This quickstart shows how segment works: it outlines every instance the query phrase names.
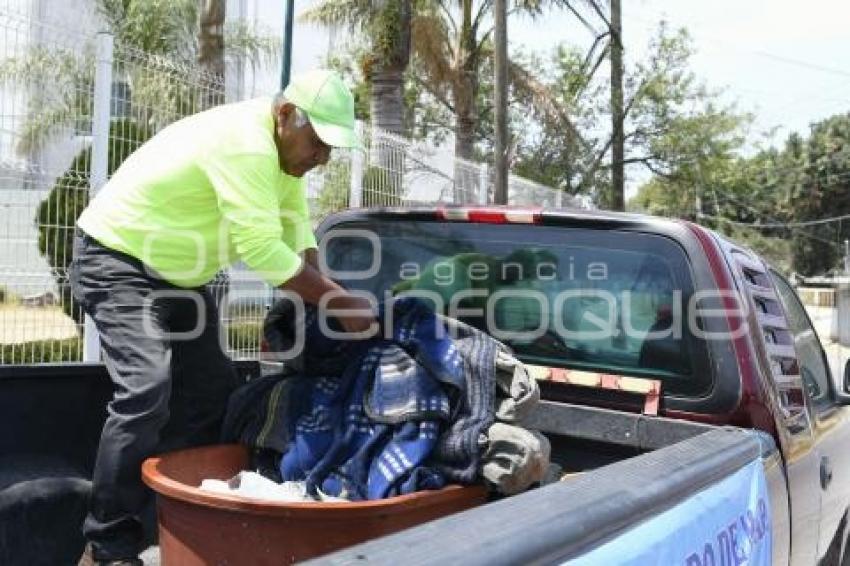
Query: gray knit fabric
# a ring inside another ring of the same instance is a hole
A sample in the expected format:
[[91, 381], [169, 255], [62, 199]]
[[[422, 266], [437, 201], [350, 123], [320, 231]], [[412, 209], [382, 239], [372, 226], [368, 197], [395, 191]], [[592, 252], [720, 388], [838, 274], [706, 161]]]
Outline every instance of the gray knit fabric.
[[489, 443], [483, 458], [482, 475], [487, 482], [494, 490], [506, 495], [512, 495], [520, 492], [539, 482], [543, 481], [548, 471], [551, 448], [548, 439], [537, 431], [528, 430], [508, 424], [497, 422], [490, 427], [487, 432]]
[[531, 411], [540, 399], [540, 391], [536, 380], [530, 376], [525, 366], [513, 356], [505, 351], [499, 351], [496, 360], [497, 371], [496, 376], [496, 419], [503, 422], [512, 423], [521, 422]]
[[481, 455], [487, 443], [486, 431], [495, 421], [496, 358], [499, 351], [508, 351], [505, 346], [488, 335], [462, 322], [446, 317], [441, 317], [448, 329], [463, 360], [466, 390], [453, 406], [457, 409], [449, 427], [440, 437], [432, 455], [437, 468], [451, 482], [468, 484], [474, 482], [479, 476]]

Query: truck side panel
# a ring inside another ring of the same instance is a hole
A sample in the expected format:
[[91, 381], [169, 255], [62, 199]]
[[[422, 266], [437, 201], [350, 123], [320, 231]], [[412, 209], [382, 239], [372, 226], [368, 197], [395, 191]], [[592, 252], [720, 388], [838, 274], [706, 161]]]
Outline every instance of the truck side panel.
[[[845, 447], [850, 440], [850, 410], [830, 400], [830, 390], [834, 388], [826, 363], [819, 363], [816, 349], [822, 351], [804, 309], [790, 285], [751, 252], [716, 236], [738, 288], [747, 300], [749, 332], [747, 337], [762, 379], [759, 384], [764, 404], [771, 405], [788, 479], [791, 516], [791, 564], [807, 565], [822, 560], [829, 564], [837, 561], [846, 535], [846, 518], [850, 497], [846, 476], [850, 462]], [[831, 471], [838, 481], [824, 482], [824, 474]], [[805, 345], [797, 342], [801, 335], [806, 336]], [[820, 380], [813, 376], [820, 372]]]
[[[729, 428], [723, 428], [602, 468], [571, 481], [554, 484], [417, 527], [392, 536], [353, 547], [319, 559], [314, 563], [339, 564], [367, 561], [382, 564], [412, 563], [423, 564], [538, 564], [562, 562], [577, 558], [650, 518], [654, 517], [693, 496], [696, 492], [720, 482], [753, 462], [775, 462], [775, 446], [770, 438], [761, 433]], [[788, 533], [780, 530], [788, 523], [780, 515], [788, 509], [781, 504], [772, 508], [771, 531], [773, 541], [787, 541]], [[767, 468], [769, 489], [781, 494], [780, 501], [785, 498], [780, 467], [772, 465]], [[781, 545], [773, 548], [774, 564], [782, 564], [787, 554]]]

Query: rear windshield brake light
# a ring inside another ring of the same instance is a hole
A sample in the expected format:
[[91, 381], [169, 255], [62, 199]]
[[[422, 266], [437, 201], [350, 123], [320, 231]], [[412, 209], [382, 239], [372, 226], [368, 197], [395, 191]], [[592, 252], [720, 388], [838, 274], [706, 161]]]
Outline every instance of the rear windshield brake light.
[[437, 210], [437, 217], [442, 220], [494, 224], [516, 223], [523, 224], [539, 224], [542, 218], [542, 213], [541, 209], [498, 209], [453, 207], [451, 208], [442, 208]]

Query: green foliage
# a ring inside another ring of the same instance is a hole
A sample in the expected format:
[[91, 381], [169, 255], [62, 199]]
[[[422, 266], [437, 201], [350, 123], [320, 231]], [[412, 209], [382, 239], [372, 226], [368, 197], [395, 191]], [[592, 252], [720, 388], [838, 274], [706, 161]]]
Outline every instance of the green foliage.
[[[486, 154], [492, 149], [490, 144], [492, 127], [479, 127], [481, 121], [490, 122], [492, 90], [492, 21], [488, 16], [493, 4], [489, 1], [439, 2], [432, 0], [411, 0], [411, 59], [404, 76], [405, 130], [413, 136], [441, 142], [451, 133], [455, 132], [457, 155], [468, 157]], [[302, 14], [303, 19], [325, 25], [348, 25], [365, 47], [358, 58], [361, 80], [368, 81], [370, 68], [392, 63], [392, 58], [403, 51], [405, 35], [398, 25], [403, 13], [400, 2], [374, 2], [370, 0], [324, 0], [315, 7]], [[523, 0], [513, 3], [511, 14], [522, 14], [533, 17], [541, 16], [547, 8], [563, 6], [567, 3], [557, 0]], [[527, 74], [512, 73], [511, 82], [522, 85]]]
[[398, 206], [402, 203], [403, 185], [403, 172], [374, 166], [368, 168], [364, 175], [362, 184], [363, 190], [363, 206], [370, 207], [387, 207]]
[[[780, 192], [786, 195], [788, 206], [786, 217], [792, 221], [804, 221], [850, 214], [850, 113], [831, 117], [813, 125], [808, 139], [802, 146], [799, 139], [792, 136], [786, 145], [784, 163], [796, 164], [796, 173], [783, 178]], [[850, 238], [850, 221], [806, 227], [794, 230], [792, 245], [794, 270], [804, 275], [821, 274], [839, 267], [843, 241]]]
[[351, 30], [356, 32], [370, 45], [362, 54], [362, 61], [368, 66], [377, 65], [381, 66], [399, 64], [406, 66], [407, 61], [398, 61], [400, 57], [405, 59], [410, 50], [404, 38], [409, 38], [410, 30], [404, 28], [404, 1], [409, 1], [413, 10], [419, 5], [423, 6], [429, 3], [423, 1], [398, 0], [379, 2], [368, 0], [323, 0], [314, 7], [305, 11], [300, 16], [302, 20], [327, 26], [346, 25]]
[[[593, 166], [596, 153], [605, 142], [601, 134], [593, 140], [588, 132], [605, 130], [601, 122], [605, 118], [598, 101], [606, 96], [604, 90], [606, 86], [603, 81], [593, 81], [583, 64], [584, 55], [576, 49], [561, 45], [545, 61], [532, 54], [517, 53], [515, 60], [530, 76], [524, 80], [527, 85], [533, 80], [540, 82], [535, 89], [514, 86], [510, 117], [516, 148], [512, 170], [517, 174], [571, 194], [582, 192], [603, 194], [610, 184], [605, 169]], [[563, 115], [569, 117], [570, 130], [562, 118], [552, 112], [552, 108], [558, 108]], [[549, 104], [537, 104], [541, 91], [548, 94]], [[482, 123], [488, 130], [492, 127], [492, 118], [482, 118]]]
[[360, 62], [366, 55], [367, 48], [361, 45], [351, 45], [348, 50], [330, 54], [324, 63], [327, 68], [333, 69], [339, 73], [350, 87], [354, 98], [355, 106], [355, 117], [359, 120], [369, 121], [371, 117], [370, 101], [371, 97], [371, 85], [363, 75]]
[[282, 41], [273, 31], [261, 28], [260, 34], [255, 33], [254, 28], [243, 20], [225, 23], [225, 49], [228, 57], [244, 57], [254, 69], [275, 64], [281, 52]]
[[[97, 0], [98, 11], [115, 37], [115, 59], [124, 63], [115, 67], [115, 80], [130, 85], [133, 115], [139, 122], [158, 128], [203, 108], [211, 102], [220, 100], [219, 92], [224, 88], [219, 79], [205, 75], [198, 67], [198, 25], [199, 5], [196, 0]], [[0, 60], [0, 79], [26, 83], [34, 97], [16, 149], [23, 155], [40, 148], [55, 134], [65, 128], [86, 127], [91, 118], [94, 58], [94, 44], [90, 41], [78, 47], [68, 48], [34, 46], [17, 56]], [[225, 24], [225, 57], [243, 57], [255, 68], [276, 61], [281, 42], [270, 32], [253, 33], [245, 23]]]
[[[351, 178], [350, 165], [347, 160], [331, 161], [325, 168], [322, 187], [314, 207], [316, 221], [332, 213], [349, 208]], [[390, 171], [384, 168], [373, 166], [367, 169], [363, 176], [362, 183], [362, 206], [369, 207], [383, 207], [398, 206], [402, 204], [403, 184], [403, 173], [396, 171]]]
[[[65, 174], [59, 178], [47, 197], [39, 204], [35, 219], [39, 233], [38, 244], [39, 250], [48, 263], [58, 285], [61, 303], [66, 314], [79, 323], [83, 320], [80, 308], [72, 298], [67, 277], [67, 269], [72, 257], [74, 227], [79, 216], [88, 203], [91, 148], [78, 154]], [[150, 137], [151, 131], [132, 120], [116, 120], [110, 125], [110, 140], [108, 159], [108, 172], [110, 176], [130, 154]]]
[[111, 31], [115, 34], [116, 44], [135, 48], [147, 53], [172, 56], [177, 55], [181, 60], [195, 59], [193, 50], [196, 40], [199, 3], [195, 0], [97, 0], [97, 7], [100, 14], [106, 21]]
[[400, 45], [404, 38], [409, 36], [409, 30], [403, 30], [402, 1], [385, 2], [383, 9], [379, 9], [370, 23], [370, 30], [373, 40], [374, 57], [379, 60], [395, 63], [401, 52], [409, 53], [409, 48], [405, 45]]
[[347, 25], [354, 29], [366, 22], [373, 16], [374, 12], [372, 0], [324, 0], [316, 6], [301, 14], [301, 19], [311, 22], [319, 23], [327, 26], [342, 24]]
[[226, 327], [228, 346], [231, 349], [245, 349], [246, 347], [253, 348], [257, 347], [260, 343], [262, 336], [262, 322], [252, 321], [238, 322], [232, 323]]
[[[782, 149], [766, 149], [748, 158], [735, 157], [727, 152], [720, 152], [696, 162], [682, 162], [667, 175], [658, 175], [642, 187], [631, 206], [650, 213], [695, 219], [749, 245], [782, 269], [806, 275], [822, 274], [839, 267], [842, 242], [850, 237], [850, 221], [808, 226], [783, 226], [787, 224], [850, 214], [850, 115], [838, 115], [813, 125], [808, 140], [797, 134], [791, 134]], [[704, 123], [699, 126], [706, 132], [711, 132], [712, 124]], [[697, 197], [700, 197], [700, 215], [697, 217]], [[780, 225], [776, 227], [759, 226], [764, 224]], [[692, 133], [695, 138], [702, 134]]]
[[76, 337], [71, 339], [38, 341], [19, 344], [0, 344], [0, 363], [11, 365], [18, 364], [49, 363], [59, 363], [78, 362], [82, 361], [82, 341]]
[[[695, 188], [706, 183], [718, 165], [734, 155], [743, 143], [743, 130], [750, 118], [717, 103], [718, 95], [699, 83], [688, 67], [693, 48], [686, 30], [670, 31], [662, 22], [649, 46], [648, 57], [628, 67], [625, 74], [625, 163], [629, 175], [648, 171], [655, 174], [654, 185], [646, 189], [645, 196], [667, 195], [667, 184], [689, 188], [689, 194], [679, 191], [674, 202], [664, 198], [661, 205], [649, 198], [632, 204], [647, 210], [652, 203], [654, 213], [685, 214], [694, 210]], [[570, 193], [580, 193], [592, 195], [599, 206], [606, 206], [605, 196], [610, 194], [610, 77], [595, 70], [605, 52], [586, 54], [562, 45], [545, 61], [534, 56], [520, 55], [518, 61], [540, 84], [528, 91], [513, 87], [516, 104], [512, 114], [517, 147], [514, 168], [519, 174]], [[540, 89], [549, 93], [549, 105], [541, 103]], [[524, 82], [534, 87], [532, 78]]]
[[[596, 71], [595, 63], [605, 52], [595, 52], [596, 58], [568, 46], [561, 46], [545, 59], [534, 54], [514, 53], [510, 66], [510, 98], [509, 117], [513, 139], [512, 172], [572, 194], [583, 193], [600, 198], [610, 185], [610, 142], [609, 77]], [[715, 158], [733, 154], [743, 142], [742, 131], [750, 118], [716, 103], [718, 93], [707, 90], [689, 70], [690, 40], [684, 29], [672, 32], [662, 24], [650, 47], [652, 56], [627, 72], [627, 158], [630, 168], [668, 173], [685, 161], [694, 164], [687, 173], [692, 180]], [[441, 143], [457, 126], [456, 107], [451, 104], [462, 93], [451, 65], [459, 64], [442, 47], [457, 44], [440, 11], [421, 2], [414, 20], [414, 58], [406, 76], [405, 99], [410, 115], [405, 124], [414, 137]], [[484, 159], [492, 154], [494, 134], [492, 101], [493, 75], [490, 40], [483, 40], [475, 62], [473, 93], [475, 156]], [[369, 87], [352, 58], [333, 60], [355, 82], [363, 114], [368, 112]], [[523, 9], [542, 11], [546, 2], [535, 2]]]
[[[30, 106], [36, 110], [32, 111], [23, 125], [15, 147], [16, 151], [21, 154], [29, 153], [41, 145], [45, 139], [61, 128], [75, 127], [90, 120], [91, 96], [93, 89], [93, 79], [94, 53], [91, 45], [83, 45], [78, 52], [69, 49], [49, 48], [37, 45], [32, 47], [19, 56], [0, 60], [0, 81], [9, 81], [26, 86], [32, 98]], [[80, 122], [72, 123], [69, 117], [74, 117]]]
[[328, 163], [323, 172], [323, 186], [319, 192], [318, 201], [313, 208], [317, 221], [330, 214], [348, 208], [351, 180], [350, 164], [348, 160], [335, 160]]

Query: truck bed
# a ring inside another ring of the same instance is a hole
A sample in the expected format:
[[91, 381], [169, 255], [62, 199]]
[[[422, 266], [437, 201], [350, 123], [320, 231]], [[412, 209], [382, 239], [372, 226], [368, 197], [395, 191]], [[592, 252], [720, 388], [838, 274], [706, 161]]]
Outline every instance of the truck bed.
[[[364, 561], [383, 564], [438, 564], [453, 563], [478, 564], [511, 564], [553, 561], [555, 549], [566, 558], [578, 554], [646, 517], [652, 516], [699, 489], [725, 477], [757, 454], [767, 458], [773, 448], [772, 440], [766, 436], [734, 429], [551, 401], [541, 401], [525, 425], [543, 431], [552, 444], [552, 461], [561, 468], [566, 478], [555, 485], [491, 503], [479, 509], [427, 524], [402, 535], [388, 537], [317, 559], [314, 563], [345, 564]], [[493, 542], [504, 537], [516, 536], [516, 540], [526, 540], [529, 532], [535, 532], [535, 541], [525, 548], [510, 544], [510, 552]], [[159, 565], [158, 547], [151, 547], [142, 555], [146, 565]], [[633, 491], [635, 496], [628, 501], [611, 495], [615, 489]], [[674, 485], [667, 481], [671, 474], [677, 479]], [[598, 513], [584, 513], [584, 509], [598, 509]], [[549, 525], [550, 533], [540, 529], [541, 525]], [[646, 493], [640, 496], [640, 486], [646, 486]]]
[[[563, 481], [516, 496], [495, 501], [477, 509], [435, 521], [397, 535], [382, 538], [313, 560], [315, 564], [346, 564], [367, 562], [381, 564], [506, 564], [547, 563], [575, 559], [645, 519], [655, 516], [727, 476], [757, 458], [774, 467], [773, 482], [779, 481], [778, 454], [770, 437], [761, 433], [543, 400], [525, 424], [544, 432], [552, 444], [552, 460], [566, 474]], [[142, 556], [147, 566], [160, 565], [158, 547], [150, 547]], [[773, 510], [776, 522], [787, 509], [780, 505]], [[779, 538], [773, 542], [779, 555], [784, 555]]]
[[[622, 535], [643, 521], [657, 516], [726, 478], [753, 461], [760, 461], [765, 468], [770, 493], [778, 495], [771, 505], [773, 536], [771, 553], [776, 563], [787, 563], [786, 537], [781, 534], [787, 527], [787, 508], [779, 457], [772, 439], [763, 433], [729, 427], [715, 427], [582, 407], [556, 406], [546, 403], [535, 419], [545, 429], [557, 428], [557, 433], [547, 432], [553, 442], [553, 458], [570, 470], [595, 470], [540, 488], [389, 536], [359, 545], [311, 561], [316, 564], [470, 564], [493, 565], [561, 563], [581, 559], [597, 547]], [[572, 424], [575, 435], [560, 428]]]
[[[360, 556], [381, 563], [455, 563], [527, 563], [566, 559], [676, 504], [701, 489], [728, 476], [747, 462], [760, 459], [765, 463], [772, 493], [783, 494], [771, 508], [778, 530], [788, 511], [778, 458], [772, 439], [762, 433], [546, 400], [540, 402], [524, 425], [541, 430], [552, 442], [552, 460], [568, 475], [568, 480], [484, 505], [479, 508], [353, 548], [322, 559], [345, 564]], [[45, 548], [31, 543], [42, 536], [54, 542], [57, 556], [81, 550], [82, 540], [77, 530], [54, 525], [51, 521], [79, 522], [86, 511], [81, 507], [75, 517], [45, 509], [26, 520], [13, 507], [37, 500], [33, 489], [39, 486], [55, 490], [38, 504], [67, 505], [67, 500], [84, 501], [99, 432], [111, 386], [102, 365], [5, 367], [0, 370], [0, 407], [9, 426], [0, 438], [7, 465], [0, 469], [0, 495], [15, 505], [0, 512], [9, 513], [0, 542], [3, 564], [39, 564], [38, 556], [45, 557]], [[776, 545], [789, 539], [774, 532], [776, 563], [787, 562], [787, 550]], [[145, 553], [146, 564], [158, 564], [158, 550], [154, 546]], [[255, 366], [242, 366], [244, 375], [259, 371]], [[70, 481], [69, 485], [46, 485], [53, 480]]]

